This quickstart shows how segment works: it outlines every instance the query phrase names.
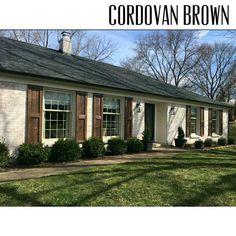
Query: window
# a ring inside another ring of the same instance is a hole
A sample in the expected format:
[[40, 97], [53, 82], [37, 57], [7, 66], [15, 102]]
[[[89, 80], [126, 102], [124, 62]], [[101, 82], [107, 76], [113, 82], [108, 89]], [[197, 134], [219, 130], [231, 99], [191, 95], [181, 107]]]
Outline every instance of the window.
[[120, 132], [119, 133], [120, 127], [120, 100], [118, 99], [106, 97], [104, 97], [103, 104], [103, 130], [104, 136], [119, 136]]
[[217, 111], [216, 110], [212, 110], [212, 133], [217, 133]]
[[61, 138], [66, 138], [70, 137], [71, 115], [71, 102], [72, 98], [71, 94], [66, 93], [49, 91], [45, 91], [44, 94], [44, 138], [46, 139]]
[[197, 108], [195, 107], [191, 107], [191, 122], [190, 129], [190, 133], [195, 133], [196, 135], [197, 131]]

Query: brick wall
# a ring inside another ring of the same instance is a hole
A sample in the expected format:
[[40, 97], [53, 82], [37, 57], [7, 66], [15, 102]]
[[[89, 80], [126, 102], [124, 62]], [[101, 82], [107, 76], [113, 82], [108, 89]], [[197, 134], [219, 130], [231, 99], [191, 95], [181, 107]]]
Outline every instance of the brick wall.
[[19, 145], [25, 141], [26, 113], [26, 96], [27, 86], [25, 85], [15, 83], [11, 82], [6, 82], [0, 81], [0, 138], [4, 138], [6, 142], [9, 146], [11, 153]]

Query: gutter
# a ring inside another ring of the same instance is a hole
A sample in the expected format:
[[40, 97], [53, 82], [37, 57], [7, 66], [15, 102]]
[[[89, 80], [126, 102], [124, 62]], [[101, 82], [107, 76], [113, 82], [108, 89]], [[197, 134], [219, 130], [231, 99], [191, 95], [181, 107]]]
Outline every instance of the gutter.
[[[103, 85], [92, 84], [90, 83], [82, 82], [60, 78], [47, 76], [30, 73], [27, 73], [10, 70], [7, 70], [0, 68], [0, 72], [10, 73], [12, 74], [19, 75], [30, 76], [38, 78], [42, 78], [51, 80], [53, 79], [64, 82], [69, 83], [74, 83], [83, 85], [88, 86], [92, 86], [100, 88], [114, 89], [120, 91], [124, 91], [135, 92], [147, 95], [158, 96], [165, 98], [177, 99], [184, 102], [187, 101], [191, 101], [191, 102], [207, 104], [226, 108], [230, 109], [231, 108], [235, 106], [233, 104], [221, 102], [214, 100], [211, 101], [213, 102], [198, 101], [193, 99], [189, 99], [179, 98], [172, 96], [166, 96], [157, 94], [134, 90], [128, 89], [122, 89], [120, 88]], [[212, 99], [206, 98], [210, 100]]]

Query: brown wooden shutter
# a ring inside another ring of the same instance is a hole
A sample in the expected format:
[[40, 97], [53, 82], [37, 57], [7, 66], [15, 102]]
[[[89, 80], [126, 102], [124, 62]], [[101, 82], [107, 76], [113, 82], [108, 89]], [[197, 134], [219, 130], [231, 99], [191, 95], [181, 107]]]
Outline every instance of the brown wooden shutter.
[[80, 143], [86, 140], [87, 122], [87, 93], [77, 92], [76, 97], [76, 139], [78, 143]]
[[212, 136], [212, 110], [210, 107], [208, 110], [208, 136]]
[[202, 136], [203, 138], [204, 134], [204, 107], [200, 107], [200, 136]]
[[37, 143], [42, 142], [42, 119], [43, 99], [43, 88], [38, 86], [33, 86], [29, 85], [28, 87], [27, 94], [27, 129], [26, 142], [29, 143]]
[[223, 133], [223, 111], [221, 110], [219, 110], [219, 135], [222, 135]]
[[128, 97], [126, 97], [125, 100], [125, 106], [124, 113], [125, 111], [124, 118], [124, 136], [125, 140], [126, 140], [132, 137], [132, 103], [133, 99]]
[[103, 119], [103, 95], [99, 94], [94, 94], [93, 99], [93, 136], [97, 138], [102, 139], [102, 135]]
[[188, 106], [187, 104], [186, 109], [186, 137], [189, 137], [190, 136], [190, 132], [191, 120], [191, 106]]

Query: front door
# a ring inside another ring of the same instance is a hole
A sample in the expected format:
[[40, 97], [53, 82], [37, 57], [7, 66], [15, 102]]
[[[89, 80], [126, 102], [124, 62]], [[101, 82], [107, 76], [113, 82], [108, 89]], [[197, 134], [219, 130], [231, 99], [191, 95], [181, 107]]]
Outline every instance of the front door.
[[154, 129], [155, 125], [154, 123], [155, 119], [155, 105], [153, 104], [145, 103], [145, 129], [149, 129], [151, 134], [151, 141], [154, 141], [154, 133], [155, 127]]

